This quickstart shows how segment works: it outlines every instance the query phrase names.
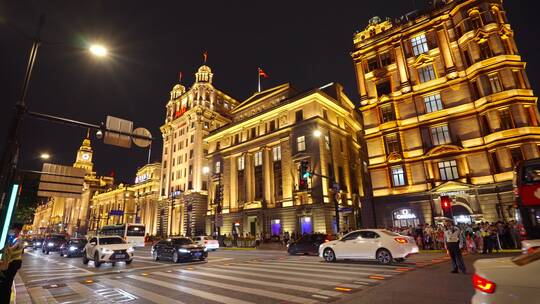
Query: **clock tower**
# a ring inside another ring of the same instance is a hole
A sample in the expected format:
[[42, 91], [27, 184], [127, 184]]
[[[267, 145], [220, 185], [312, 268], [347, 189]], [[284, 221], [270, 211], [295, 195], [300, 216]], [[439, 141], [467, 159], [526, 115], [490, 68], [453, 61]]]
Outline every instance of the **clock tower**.
[[86, 169], [87, 173], [91, 173], [93, 169], [92, 157], [93, 153], [91, 146], [90, 138], [86, 137], [83, 141], [77, 153], [76, 161], [73, 165], [73, 167]]

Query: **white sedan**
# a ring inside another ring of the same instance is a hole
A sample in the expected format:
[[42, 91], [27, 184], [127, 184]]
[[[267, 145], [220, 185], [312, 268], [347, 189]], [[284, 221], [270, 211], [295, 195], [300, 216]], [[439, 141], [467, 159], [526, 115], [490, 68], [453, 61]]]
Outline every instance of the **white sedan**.
[[365, 229], [351, 232], [338, 240], [321, 244], [319, 248], [319, 256], [328, 262], [332, 262], [338, 259], [357, 259], [376, 260], [382, 264], [388, 264], [394, 261], [401, 262], [411, 254], [418, 253], [419, 249], [412, 237], [405, 236], [383, 229]]
[[523, 253], [528, 253], [533, 251], [538, 248], [540, 248], [540, 239], [535, 239], [531, 240], [525, 240], [521, 242], [522, 246], [521, 250], [522, 250]]
[[502, 304], [535, 303], [540, 299], [540, 280], [536, 279], [540, 271], [540, 249], [535, 251], [512, 258], [506, 258], [486, 259], [478, 260], [474, 263], [475, 271], [473, 278], [473, 285], [476, 290], [475, 294], [472, 299], [472, 304], [487, 304], [491, 303]]
[[96, 268], [100, 267], [101, 263], [112, 263], [113, 265], [117, 262], [124, 262], [130, 265], [133, 259], [134, 248], [120, 237], [116, 236], [98, 236], [90, 239], [84, 248], [83, 257], [83, 263], [88, 264], [89, 260], [93, 260]]
[[213, 237], [207, 236], [198, 236], [193, 238], [194, 243], [203, 246], [208, 250], [217, 251], [215, 250], [219, 249], [219, 241], [212, 238]]

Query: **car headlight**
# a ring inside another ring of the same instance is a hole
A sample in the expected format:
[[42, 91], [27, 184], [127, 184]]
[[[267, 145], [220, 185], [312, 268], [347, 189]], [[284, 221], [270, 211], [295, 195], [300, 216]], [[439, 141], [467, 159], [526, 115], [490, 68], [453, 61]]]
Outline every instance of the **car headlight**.
[[190, 251], [188, 249], [180, 248], [178, 251], [182, 253], [187, 253]]
[[54, 243], [52, 242], [50, 242], [46, 245], [49, 247], [55, 246], [54, 245]]
[[204, 247], [204, 251], [206, 252], [208, 250], [207, 247]]
[[110, 249], [106, 248], [102, 248], [102, 253], [105, 254], [110, 254], [114, 253], [114, 251]]
[[29, 244], [26, 240], [24, 243], [24, 246], [28, 246]]
[[69, 249], [69, 251], [73, 251], [77, 250], [77, 247], [75, 246], [70, 246]]
[[127, 250], [128, 253], [130, 253], [134, 252], [134, 248], [133, 247], [129, 247]]
[[36, 245], [36, 246], [40, 246], [41, 244], [41, 242], [37, 242]]

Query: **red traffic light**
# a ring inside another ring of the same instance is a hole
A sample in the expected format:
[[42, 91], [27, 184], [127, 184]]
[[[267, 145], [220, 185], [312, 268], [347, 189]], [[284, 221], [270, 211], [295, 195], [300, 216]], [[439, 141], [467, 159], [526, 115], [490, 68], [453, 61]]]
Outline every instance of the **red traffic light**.
[[451, 208], [451, 198], [448, 196], [441, 196], [440, 198], [441, 206], [443, 209], [447, 209]]

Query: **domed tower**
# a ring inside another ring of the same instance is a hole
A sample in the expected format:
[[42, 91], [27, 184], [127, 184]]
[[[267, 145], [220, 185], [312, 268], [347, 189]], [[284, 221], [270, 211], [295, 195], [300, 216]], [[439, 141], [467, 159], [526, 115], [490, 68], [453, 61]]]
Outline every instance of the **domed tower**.
[[196, 74], [196, 82], [200, 82], [198, 83], [205, 82], [211, 84], [212, 82], [213, 74], [210, 68], [206, 65], [202, 65], [198, 70]]

